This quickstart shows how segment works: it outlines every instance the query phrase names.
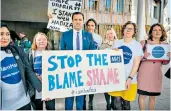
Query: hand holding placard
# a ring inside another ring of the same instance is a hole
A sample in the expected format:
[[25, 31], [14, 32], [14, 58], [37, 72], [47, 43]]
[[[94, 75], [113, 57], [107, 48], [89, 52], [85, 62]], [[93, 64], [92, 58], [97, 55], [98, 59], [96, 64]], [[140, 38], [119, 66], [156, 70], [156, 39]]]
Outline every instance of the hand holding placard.
[[144, 58], [147, 59], [151, 54], [145, 51], [144, 54]]
[[168, 52], [167, 55], [170, 59], [171, 57], [171, 52]]

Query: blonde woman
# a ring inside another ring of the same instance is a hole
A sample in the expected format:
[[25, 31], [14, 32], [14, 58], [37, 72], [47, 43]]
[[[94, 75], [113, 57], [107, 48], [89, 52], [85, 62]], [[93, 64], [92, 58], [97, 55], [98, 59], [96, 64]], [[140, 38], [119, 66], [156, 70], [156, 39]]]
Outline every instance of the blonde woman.
[[[111, 49], [113, 44], [114, 44], [115, 40], [118, 40], [115, 32], [113, 29], [114, 28], [108, 28], [106, 32], [105, 37], [103, 41], [100, 49]], [[107, 92], [105, 93], [104, 93], [107, 106], [106, 104], [106, 110], [110, 110], [111, 108], [111, 97]]]
[[115, 40], [118, 40], [116, 33], [113, 29], [114, 28], [108, 28], [105, 35], [105, 39], [104, 37], [100, 50], [101, 49], [111, 48], [114, 43]]
[[[50, 44], [47, 39], [47, 37], [44, 33], [40, 32], [38, 32], [35, 36], [33, 40], [32, 48], [31, 49], [33, 50], [30, 50], [29, 55], [29, 60], [33, 67], [35, 73], [37, 77], [41, 80], [42, 80], [42, 51], [45, 50], [50, 50]], [[37, 93], [37, 89], [36, 91], [35, 98], [31, 98], [34, 100], [32, 101], [35, 105], [35, 109], [38, 110], [43, 110], [43, 101], [41, 100], [42, 96], [42, 94], [38, 92]], [[48, 98], [46, 102], [45, 100], [46, 108], [48, 110], [55, 110], [55, 99], [51, 100], [48, 100]]]

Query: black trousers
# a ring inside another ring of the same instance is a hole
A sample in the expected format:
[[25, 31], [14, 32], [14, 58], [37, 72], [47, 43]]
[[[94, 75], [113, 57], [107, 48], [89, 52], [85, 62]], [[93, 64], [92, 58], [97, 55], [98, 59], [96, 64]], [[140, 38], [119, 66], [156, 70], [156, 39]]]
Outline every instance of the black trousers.
[[[90, 94], [89, 96], [88, 109], [89, 110], [93, 110], [93, 102], [94, 94]], [[86, 95], [84, 95], [84, 99], [83, 110], [86, 110]]]
[[83, 106], [83, 110], [86, 110], [86, 95], [84, 95], [84, 99]]
[[31, 106], [29, 102], [28, 104], [18, 109], [19, 110], [31, 110]]
[[[104, 93], [106, 102], [107, 103], [106, 108], [108, 110], [112, 109], [111, 108], [110, 100], [111, 96], [107, 93]], [[90, 94], [89, 97], [88, 111], [89, 110], [93, 110], [93, 102], [94, 94]], [[86, 110], [86, 94], [84, 97], [84, 101], [83, 110]]]
[[[35, 110], [43, 110], [43, 101], [40, 99], [36, 99], [32, 102], [35, 104]], [[47, 110], [55, 110], [55, 99], [49, 101], [45, 101], [46, 109]]]
[[130, 102], [131, 101], [124, 100], [124, 99], [120, 97], [116, 97], [112, 96], [111, 98], [112, 102], [111, 101], [111, 106], [113, 110], [130, 110], [131, 109]]
[[105, 98], [106, 102], [106, 110], [111, 110], [111, 97], [108, 93], [104, 93]]

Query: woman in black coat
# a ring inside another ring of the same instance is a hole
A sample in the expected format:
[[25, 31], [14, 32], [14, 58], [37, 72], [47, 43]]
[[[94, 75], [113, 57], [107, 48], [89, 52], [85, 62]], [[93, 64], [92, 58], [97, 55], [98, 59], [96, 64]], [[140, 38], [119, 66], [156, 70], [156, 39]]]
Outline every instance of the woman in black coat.
[[5, 110], [31, 110], [30, 98], [29, 93], [29, 83], [38, 91], [40, 92], [42, 89], [41, 83], [34, 73], [33, 71], [26, 55], [22, 49], [22, 48], [11, 45], [10, 46], [11, 39], [10, 32], [6, 24], [1, 24], [1, 31], [0, 29], [1, 35], [0, 39], [1, 41], [1, 45], [0, 43], [1, 49], [1, 55], [0, 59], [1, 63], [1, 81], [0, 79], [1, 85], [0, 84], [1, 92], [1, 105], [0, 109]]

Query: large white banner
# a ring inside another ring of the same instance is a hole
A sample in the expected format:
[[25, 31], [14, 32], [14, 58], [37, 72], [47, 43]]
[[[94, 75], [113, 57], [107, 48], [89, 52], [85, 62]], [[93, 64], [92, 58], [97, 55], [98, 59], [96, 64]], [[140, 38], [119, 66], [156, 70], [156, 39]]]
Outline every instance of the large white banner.
[[72, 29], [73, 24], [72, 23], [72, 13], [75, 12], [79, 12], [81, 11], [81, 7], [82, 3], [81, 0], [49, 0], [48, 7], [48, 13], [51, 14], [52, 14], [52, 18], [50, 19], [49, 20], [47, 27], [49, 29], [55, 30], [59, 31], [64, 32], [70, 29]]
[[109, 92], [116, 91], [125, 90], [125, 76], [123, 56], [122, 50], [117, 51], [111, 50], [107, 50], [79, 51], [75, 50], [69, 51], [64, 50], [62, 51], [45, 51], [43, 52], [42, 61], [42, 73], [43, 71], [42, 78], [42, 82], [43, 86], [42, 93], [42, 99], [49, 98], [53, 99], [54, 98], [61, 98], [74, 96], [91, 94]]

